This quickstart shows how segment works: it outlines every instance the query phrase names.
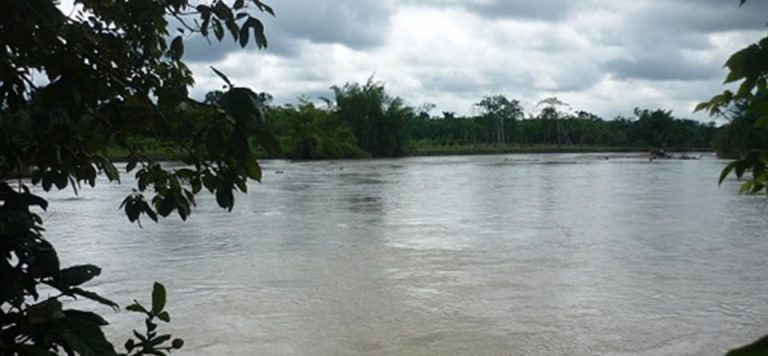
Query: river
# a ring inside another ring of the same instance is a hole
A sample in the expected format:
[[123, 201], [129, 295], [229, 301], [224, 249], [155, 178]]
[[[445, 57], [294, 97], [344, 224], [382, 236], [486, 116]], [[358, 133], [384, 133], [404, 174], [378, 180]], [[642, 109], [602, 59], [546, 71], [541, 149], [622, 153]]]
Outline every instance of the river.
[[[763, 198], [737, 195], [739, 182], [730, 179], [719, 188], [716, 181], [725, 162], [706, 156], [696, 161], [655, 161], [623, 155], [542, 154], [408, 158], [380, 160], [299, 162], [265, 161], [263, 183], [249, 185], [249, 195], [237, 195], [235, 209], [230, 213], [218, 208], [210, 194], [201, 195], [189, 222], [174, 216], [157, 224], [145, 220], [142, 228], [130, 223], [117, 206], [133, 185], [100, 183], [96, 189], [83, 189], [77, 197], [70, 191], [48, 193], [52, 205], [45, 216], [48, 237], [60, 251], [62, 264], [93, 263], [103, 267], [103, 274], [88, 285], [126, 306], [133, 298], [148, 301], [153, 280], [164, 282], [169, 291], [170, 330], [187, 341], [179, 355], [637, 355], [716, 355], [768, 333], [768, 217]], [[119, 346], [133, 327], [143, 326], [140, 316], [87, 303], [113, 323], [107, 331]]]

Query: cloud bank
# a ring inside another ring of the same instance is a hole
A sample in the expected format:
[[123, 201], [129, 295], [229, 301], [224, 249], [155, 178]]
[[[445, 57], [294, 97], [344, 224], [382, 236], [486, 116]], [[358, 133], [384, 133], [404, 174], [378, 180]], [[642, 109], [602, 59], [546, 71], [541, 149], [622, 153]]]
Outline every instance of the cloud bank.
[[270, 44], [266, 52], [250, 47], [242, 50], [230, 41], [209, 44], [199, 37], [187, 40], [185, 59], [190, 62], [197, 82], [192, 94], [202, 97], [204, 93], [221, 87], [220, 81], [209, 69], [210, 64], [224, 71], [235, 83], [273, 94], [277, 103], [294, 102], [298, 96], [331, 96], [329, 86], [364, 81], [372, 75], [386, 84], [390, 94], [402, 97], [414, 106], [428, 102], [438, 105], [436, 110], [468, 114], [483, 95], [500, 94], [519, 100], [531, 111], [538, 100], [555, 95], [576, 109], [593, 112], [607, 118], [631, 114], [634, 107], [670, 109], [679, 116], [710, 120], [704, 115], [691, 113], [695, 104], [722, 90], [723, 64], [730, 53], [759, 39], [765, 34], [768, 2], [750, 1], [740, 9], [737, 0], [639, 0], [630, 2], [601, 0], [542, 0], [538, 1], [498, 0], [351, 0], [325, 1], [275, 0], [270, 3], [277, 14], [277, 18], [263, 18]]

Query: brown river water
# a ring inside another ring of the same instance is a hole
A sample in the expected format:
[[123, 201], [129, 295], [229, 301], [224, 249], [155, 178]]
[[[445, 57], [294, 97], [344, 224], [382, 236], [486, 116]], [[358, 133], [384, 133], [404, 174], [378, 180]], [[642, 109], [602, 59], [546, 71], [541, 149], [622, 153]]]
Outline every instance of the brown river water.
[[[414, 158], [383, 160], [301, 162], [265, 161], [263, 184], [251, 184], [248, 195], [237, 195], [235, 209], [230, 213], [218, 208], [210, 195], [201, 196], [189, 222], [174, 217], [156, 224], [146, 220], [142, 229], [129, 222], [117, 206], [133, 185], [103, 183], [76, 196], [69, 190], [47, 194], [52, 203], [46, 217], [47, 236], [59, 250], [64, 265], [93, 262], [103, 268], [103, 274], [88, 285], [125, 306], [133, 299], [148, 300], [153, 280], [164, 282], [169, 291], [170, 331], [187, 341], [179, 355], [716, 355], [768, 333], [768, 220], [765, 198], [738, 195], [738, 181], [729, 180], [718, 188], [717, 179], [725, 162], [705, 155], [701, 160], [649, 162], [645, 156], [557, 154]], [[107, 331], [118, 346], [143, 320], [137, 315], [77, 301], [77, 305], [95, 309], [113, 323]]]

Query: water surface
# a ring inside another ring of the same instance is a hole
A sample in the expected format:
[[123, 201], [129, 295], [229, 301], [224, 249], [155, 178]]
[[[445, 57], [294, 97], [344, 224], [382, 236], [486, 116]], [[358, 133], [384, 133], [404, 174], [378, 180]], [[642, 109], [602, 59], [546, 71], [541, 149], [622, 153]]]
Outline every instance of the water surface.
[[[768, 221], [762, 198], [737, 196], [738, 182], [729, 181], [719, 188], [716, 181], [724, 162], [708, 157], [698, 161], [649, 161], [640, 157], [550, 154], [412, 158], [389, 160], [303, 162], [266, 161], [264, 183], [251, 185], [249, 195], [238, 195], [232, 214], [217, 208], [212, 196], [202, 196], [189, 222], [173, 218], [156, 224], [146, 221], [143, 230], [129, 223], [117, 206], [132, 185], [103, 184], [76, 197], [69, 191], [53, 193], [46, 221], [48, 236], [59, 249], [64, 264], [91, 262], [103, 267], [103, 274], [90, 285], [126, 306], [134, 298], [147, 300], [153, 280], [163, 281], [168, 288], [173, 331], [188, 341], [181, 355], [242, 355], [267, 354], [332, 355], [464, 355], [595, 355], [716, 355], [768, 332]], [[113, 324], [108, 332], [121, 344], [131, 327], [141, 327], [140, 318], [99, 308]]]

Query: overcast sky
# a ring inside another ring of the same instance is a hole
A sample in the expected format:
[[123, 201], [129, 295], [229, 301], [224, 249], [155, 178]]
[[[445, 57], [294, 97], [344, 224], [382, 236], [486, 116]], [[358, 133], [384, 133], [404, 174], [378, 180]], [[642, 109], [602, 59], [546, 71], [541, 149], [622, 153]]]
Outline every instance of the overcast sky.
[[723, 65], [729, 54], [765, 36], [768, 17], [768, 1], [752, 0], [739, 9], [737, 0], [437, 0], [264, 0], [276, 11], [276, 18], [263, 17], [270, 48], [260, 51], [254, 45], [242, 50], [231, 43], [209, 45], [198, 37], [187, 40], [185, 59], [190, 62], [197, 82], [192, 95], [200, 97], [206, 92], [220, 87], [221, 82], [208, 67], [212, 65], [226, 73], [234, 83], [273, 94], [277, 103], [295, 102], [297, 96], [331, 96], [329, 86], [352, 82], [363, 82], [372, 75], [385, 84], [390, 94], [401, 97], [414, 106], [427, 102], [437, 105], [433, 115], [445, 110], [467, 115], [483, 95], [500, 94], [520, 101], [529, 113], [542, 98], [555, 96], [568, 103], [576, 110], [592, 111], [606, 118], [631, 114], [634, 107], [670, 109], [678, 116], [709, 120], [705, 115], [691, 113], [694, 104], [722, 91]]

